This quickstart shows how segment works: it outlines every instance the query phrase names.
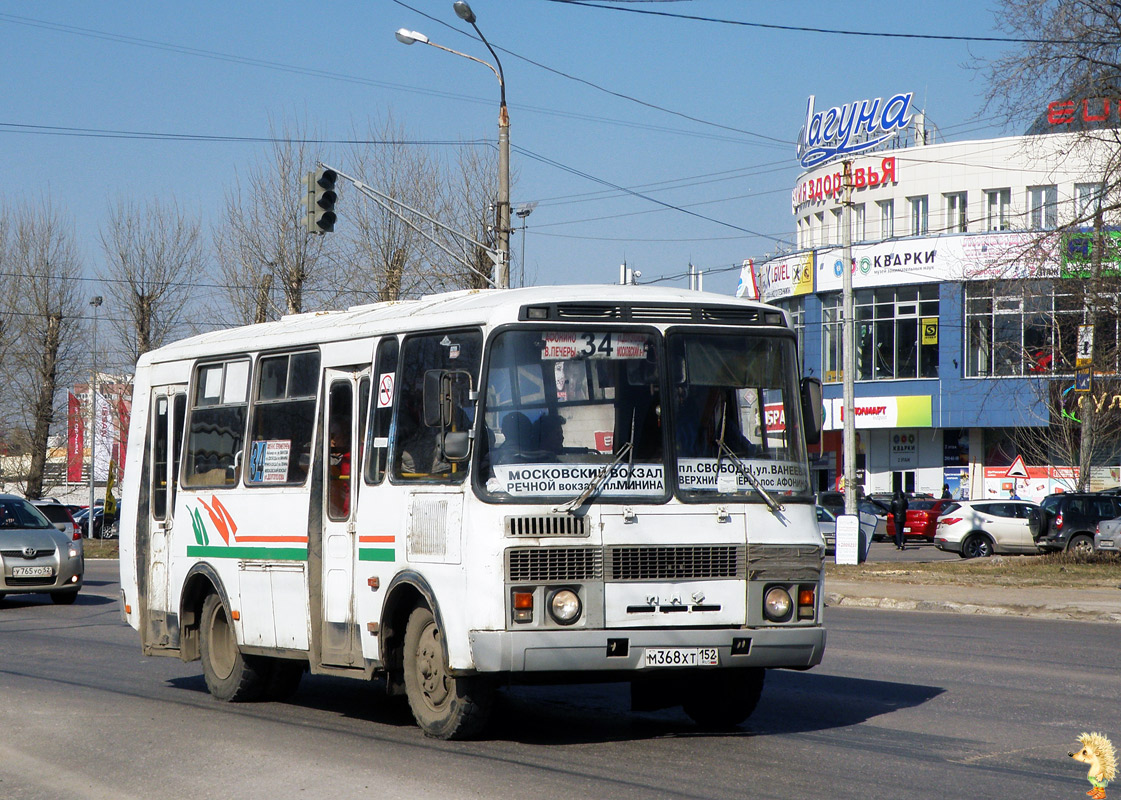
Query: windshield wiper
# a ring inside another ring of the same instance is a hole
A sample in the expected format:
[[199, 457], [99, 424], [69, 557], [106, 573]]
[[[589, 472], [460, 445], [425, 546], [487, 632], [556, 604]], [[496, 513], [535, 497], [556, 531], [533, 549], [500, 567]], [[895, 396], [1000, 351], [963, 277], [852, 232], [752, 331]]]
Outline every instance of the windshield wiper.
[[738, 472], [756, 490], [773, 513], [778, 513], [784, 511], [784, 506], [771, 497], [758, 479], [747, 467], [729, 446], [724, 441], [726, 418], [722, 408], [721, 415], [720, 435], [715, 442], [718, 448], [717, 471], [718, 476], [723, 456], [727, 456]]
[[567, 502], [552, 509], [553, 513], [569, 513], [584, 503], [605, 481], [617, 465], [623, 461], [631, 451], [633, 447], [631, 442], [627, 442], [620, 449], [613, 461], [603, 467], [600, 471], [590, 482], [580, 495]]

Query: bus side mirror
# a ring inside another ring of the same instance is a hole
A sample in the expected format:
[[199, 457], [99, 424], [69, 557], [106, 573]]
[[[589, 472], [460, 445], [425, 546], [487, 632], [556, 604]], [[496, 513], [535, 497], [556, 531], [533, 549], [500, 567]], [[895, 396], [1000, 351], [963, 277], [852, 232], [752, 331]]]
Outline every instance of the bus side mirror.
[[822, 382], [816, 378], [801, 378], [801, 395], [802, 413], [805, 430], [805, 436], [807, 444], [812, 445], [820, 442], [824, 421], [822, 389]]
[[445, 434], [443, 440], [443, 454], [445, 459], [450, 462], [461, 462], [466, 461], [470, 453], [470, 437], [468, 432], [464, 431], [453, 431]]
[[427, 427], [442, 427], [451, 416], [450, 405], [450, 396], [443, 391], [444, 378], [446, 374], [444, 370], [428, 370], [424, 375], [423, 394], [423, 421]]

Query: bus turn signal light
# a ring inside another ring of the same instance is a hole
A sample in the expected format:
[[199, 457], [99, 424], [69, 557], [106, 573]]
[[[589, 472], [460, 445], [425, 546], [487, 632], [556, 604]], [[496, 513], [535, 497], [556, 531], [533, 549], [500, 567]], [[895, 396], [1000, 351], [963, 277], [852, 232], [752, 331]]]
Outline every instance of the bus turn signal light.
[[533, 592], [515, 591], [513, 594], [513, 618], [515, 622], [531, 622], [533, 619]]

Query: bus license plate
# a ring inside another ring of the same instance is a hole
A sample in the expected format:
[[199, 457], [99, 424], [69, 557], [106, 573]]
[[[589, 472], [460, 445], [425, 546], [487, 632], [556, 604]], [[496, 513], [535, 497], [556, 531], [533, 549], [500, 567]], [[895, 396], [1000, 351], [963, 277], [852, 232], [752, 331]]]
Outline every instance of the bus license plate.
[[718, 648], [645, 648], [644, 666], [648, 667], [677, 667], [700, 666], [719, 666]]
[[53, 576], [53, 568], [49, 566], [21, 567], [16, 566], [12, 568], [12, 577], [49, 577]]

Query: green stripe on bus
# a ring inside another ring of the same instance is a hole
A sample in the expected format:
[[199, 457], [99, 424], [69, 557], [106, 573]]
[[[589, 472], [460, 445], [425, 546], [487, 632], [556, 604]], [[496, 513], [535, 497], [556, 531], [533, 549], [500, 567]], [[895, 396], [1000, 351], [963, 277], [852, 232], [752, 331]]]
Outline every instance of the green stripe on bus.
[[359, 550], [359, 561], [372, 561], [391, 562], [395, 560], [395, 552], [393, 548], [372, 548], [368, 549], [364, 548]]
[[201, 546], [187, 546], [187, 556], [263, 560], [276, 560], [305, 561], [309, 558], [307, 548], [240, 547]]

